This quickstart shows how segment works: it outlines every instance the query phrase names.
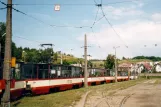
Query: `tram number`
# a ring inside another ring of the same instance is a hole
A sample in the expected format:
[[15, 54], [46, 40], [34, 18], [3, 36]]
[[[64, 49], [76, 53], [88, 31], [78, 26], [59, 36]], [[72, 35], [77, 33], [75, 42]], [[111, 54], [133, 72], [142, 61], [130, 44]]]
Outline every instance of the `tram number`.
[[70, 84], [72, 83], [72, 80], [67, 80], [67, 83]]

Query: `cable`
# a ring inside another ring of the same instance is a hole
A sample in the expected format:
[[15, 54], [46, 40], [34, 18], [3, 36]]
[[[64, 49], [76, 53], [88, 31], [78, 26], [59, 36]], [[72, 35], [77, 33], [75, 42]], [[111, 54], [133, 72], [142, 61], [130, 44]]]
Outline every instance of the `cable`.
[[[96, 38], [96, 40], [98, 40], [96, 34], [95, 36], [92, 26], [91, 29], [93, 34]], [[98, 47], [101, 48], [101, 47], [97, 42]]]
[[0, 10], [6, 9], [6, 7], [2, 8], [0, 8]]
[[[84, 28], [89, 27], [90, 29], [90, 26], [71, 26], [61, 25], [57, 25], [51, 24], [51, 25], [46, 23], [43, 21], [30, 15], [29, 15], [26, 13], [14, 8], [13, 6], [12, 9], [19, 13], [20, 13], [33, 19], [43, 24], [45, 24], [51, 27], [66, 27], [70, 28], [68, 27], [73, 28]], [[0, 1], [1, 3], [7, 6], [7, 4], [3, 3], [5, 2]]]
[[117, 4], [124, 3], [137, 1], [142, 1], [140, 0], [130, 0], [132, 1], [128, 0], [130, 1], [123, 1], [119, 2], [107, 3], [110, 4]]
[[13, 37], [16, 37], [22, 39], [29, 41], [40, 43], [43, 43], [41, 42], [32, 40], [22, 37], [13, 35], [15, 36]]
[[[98, 3], [94, 0], [95, 4], [61, 4], [57, 3], [57, 4], [52, 3], [52, 4], [22, 4], [16, 3], [12, 5], [17, 5], [18, 6], [19, 5], [28, 6], [32, 5], [30, 6], [35, 5], [39, 6], [40, 5], [40, 6], [43, 5], [51, 5], [51, 6], [59, 4], [59, 5], [63, 5], [66, 6], [64, 5], [69, 6], [67, 5], [71, 6], [75, 6], [82, 5], [80, 6], [87, 5], [91, 5], [93, 6]], [[139, 1], [141, 0], [128, 0], [128, 1], [114, 2], [109, 3], [105, 4], [100, 3], [103, 5], [116, 4], [125, 3], [130, 2]]]
[[0, 1], [0, 3], [7, 6], [7, 4], [3, 3], [5, 2]]
[[127, 47], [128, 49], [128, 47], [125, 42], [123, 41], [121, 37], [116, 31], [113, 26], [107, 18], [101, 6], [102, 13], [108, 23], [115, 33], [120, 39], [123, 43], [124, 42], [126, 48]]
[[106, 16], [103, 16], [100, 18], [96, 21], [95, 20], [95, 24], [99, 22], [99, 21], [105, 17]]
[[95, 4], [96, 4], [98, 3], [94, 0]]
[[35, 20], [40, 22], [41, 23], [48, 25], [51, 27], [66, 27], [77, 28], [81, 28], [90, 27], [88, 26], [73, 26], [59, 25], [54, 25], [50, 24], [52, 25], [45, 23], [45, 22], [34, 17], [23, 12], [14, 8], [12, 9], [18, 12], [31, 18]]
[[95, 19], [93, 23], [92, 27], [95, 25], [97, 17], [99, 10], [99, 6], [96, 14]]

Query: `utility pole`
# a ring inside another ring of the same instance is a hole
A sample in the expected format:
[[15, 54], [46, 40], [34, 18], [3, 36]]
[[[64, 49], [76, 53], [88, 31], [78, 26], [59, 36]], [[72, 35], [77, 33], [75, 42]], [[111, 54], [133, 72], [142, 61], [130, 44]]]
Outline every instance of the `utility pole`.
[[116, 47], [114, 47], [115, 53], [115, 84], [117, 81], [117, 61], [116, 52], [116, 48], [119, 48], [120, 46]]
[[88, 82], [87, 77], [87, 38], [85, 33], [84, 44], [84, 53], [85, 63], [84, 76], [84, 85], [86, 89], [88, 87], [88, 83], [87, 80]]
[[10, 74], [11, 68], [10, 64], [11, 58], [11, 46], [12, 36], [11, 38], [12, 34], [12, 0], [8, 0], [7, 7], [7, 12], [6, 27], [6, 31], [5, 46], [5, 53], [4, 60], [3, 75], [3, 79], [5, 79], [6, 83], [5, 88], [5, 92], [4, 90], [3, 96], [1, 102], [2, 100], [2, 107], [10, 107]]

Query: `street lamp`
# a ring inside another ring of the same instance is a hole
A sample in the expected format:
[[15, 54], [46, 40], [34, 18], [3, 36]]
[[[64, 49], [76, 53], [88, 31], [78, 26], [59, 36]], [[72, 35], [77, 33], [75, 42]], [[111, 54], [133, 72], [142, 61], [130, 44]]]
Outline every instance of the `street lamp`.
[[115, 82], [117, 82], [117, 63], [116, 50], [118, 48], [120, 48], [120, 46], [116, 46], [118, 47], [113, 47], [115, 51]]

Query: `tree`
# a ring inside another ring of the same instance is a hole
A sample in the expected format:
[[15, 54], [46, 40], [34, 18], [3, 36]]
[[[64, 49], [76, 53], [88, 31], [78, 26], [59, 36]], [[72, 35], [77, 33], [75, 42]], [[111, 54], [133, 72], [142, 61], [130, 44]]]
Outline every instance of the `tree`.
[[66, 65], [70, 65], [70, 64], [67, 60], [63, 60], [63, 64]]
[[148, 59], [154, 61], [161, 61], [161, 57], [149, 56], [137, 56], [132, 59]]
[[127, 59], [123, 56], [122, 59], [123, 60]]
[[104, 67], [107, 69], [112, 69], [114, 65], [115, 61], [115, 59], [114, 55], [109, 54], [106, 59], [105, 62]]
[[88, 61], [87, 64], [88, 67], [92, 68], [93, 67], [93, 63], [90, 61]]
[[[0, 37], [1, 49], [1, 53], [0, 53], [2, 57], [3, 60], [4, 57], [5, 43], [5, 35], [4, 35], [6, 31], [6, 24], [4, 22], [0, 22]], [[12, 57], [16, 57], [16, 53], [17, 51], [16, 50], [17, 48], [15, 43], [13, 41], [11, 45], [12, 45], [11, 49], [12, 47], [11, 53]], [[2, 38], [2, 36], [3, 36], [3, 37]]]
[[55, 52], [53, 55], [53, 60], [54, 62], [58, 60], [58, 54]]
[[98, 66], [102, 67], [105, 65], [101, 64]]

